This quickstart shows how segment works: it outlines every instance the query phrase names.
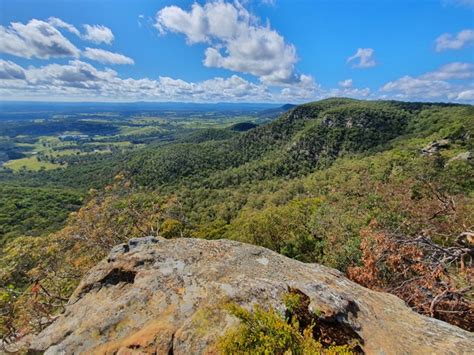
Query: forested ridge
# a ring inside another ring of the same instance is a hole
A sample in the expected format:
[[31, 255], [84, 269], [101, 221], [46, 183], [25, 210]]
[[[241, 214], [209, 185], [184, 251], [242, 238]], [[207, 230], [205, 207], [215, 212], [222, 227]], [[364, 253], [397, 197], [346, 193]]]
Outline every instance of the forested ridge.
[[[160, 235], [166, 238], [191, 237], [210, 239], [233, 239], [263, 246], [304, 262], [319, 263], [336, 268], [366, 287], [395, 294], [420, 313], [447, 321], [472, 331], [474, 316], [472, 308], [472, 267], [474, 228], [474, 171], [473, 166], [474, 106], [465, 105], [328, 99], [294, 107], [272, 122], [265, 125], [203, 130], [170, 142], [154, 143], [133, 151], [106, 156], [80, 157], [65, 168], [35, 172], [1, 173], [0, 244], [0, 299], [1, 307], [0, 332], [5, 340], [21, 332], [37, 331], [45, 327], [61, 309], [83, 274], [107, 254], [112, 246], [134, 237]], [[18, 205], [27, 210], [18, 216]]]

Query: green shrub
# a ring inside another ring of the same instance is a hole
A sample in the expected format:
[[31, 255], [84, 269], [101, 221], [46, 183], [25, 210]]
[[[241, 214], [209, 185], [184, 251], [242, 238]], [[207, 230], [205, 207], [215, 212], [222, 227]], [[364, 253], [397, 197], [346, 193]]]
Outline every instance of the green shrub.
[[[338, 354], [345, 355], [356, 353], [355, 347], [349, 344], [341, 345], [332, 345], [326, 346], [314, 337], [315, 322], [302, 327], [301, 309], [308, 311], [304, 297], [299, 294], [291, 292], [284, 297], [287, 310], [286, 317], [282, 315], [273, 308], [266, 310], [257, 304], [252, 312], [235, 304], [231, 304], [227, 307], [231, 314], [238, 318], [242, 322], [237, 326], [229, 330], [218, 342], [217, 347], [222, 354], [283, 354], [287, 355], [326, 354]], [[314, 314], [305, 315], [315, 318]]]

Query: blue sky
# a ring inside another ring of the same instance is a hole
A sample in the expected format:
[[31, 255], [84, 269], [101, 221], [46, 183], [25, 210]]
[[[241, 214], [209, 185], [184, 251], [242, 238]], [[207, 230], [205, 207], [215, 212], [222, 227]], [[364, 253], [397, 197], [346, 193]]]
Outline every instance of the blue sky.
[[474, 0], [304, 0], [188, 1], [110, 0], [106, 1], [38, 0], [0, 0], [0, 98], [6, 100], [91, 101], [296, 102], [310, 101], [332, 96], [342, 96], [371, 99], [384, 99], [474, 102]]

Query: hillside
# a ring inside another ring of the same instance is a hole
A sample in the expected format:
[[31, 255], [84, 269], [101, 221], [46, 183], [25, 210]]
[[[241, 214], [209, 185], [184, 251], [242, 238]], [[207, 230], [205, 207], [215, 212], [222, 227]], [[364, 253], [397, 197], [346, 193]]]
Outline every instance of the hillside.
[[392, 143], [400, 146], [411, 138], [444, 137], [452, 137], [469, 149], [474, 109], [470, 106], [438, 104], [388, 102], [370, 102], [345, 99], [329, 99], [314, 103], [302, 105], [287, 112], [274, 122], [255, 128], [235, 137], [226, 138], [223, 134], [217, 140], [211, 135], [207, 140], [202, 138], [198, 141], [189, 140], [185, 143], [170, 144], [158, 149], [152, 147], [133, 153], [119, 161], [114, 161], [117, 170], [125, 172], [141, 186], [156, 187], [192, 179], [197, 180], [198, 184], [223, 187], [229, 184], [228, 179], [237, 180], [235, 184], [239, 184], [278, 177], [295, 177], [305, 175], [312, 171], [330, 166], [335, 159], [352, 154], [369, 154], [390, 149]]
[[[26, 173], [24, 179], [31, 185], [48, 183], [73, 187], [106, 184], [114, 172], [125, 172], [141, 186], [155, 187], [191, 177], [198, 179], [200, 184], [208, 183], [207, 179], [219, 172], [230, 172], [236, 175], [239, 184], [243, 182], [278, 177], [295, 177], [329, 166], [336, 158], [356, 153], [372, 153], [390, 148], [389, 143], [407, 141], [411, 138], [443, 137], [468, 138], [472, 128], [471, 120], [474, 110], [472, 106], [448, 104], [410, 103], [383, 101], [372, 102], [336, 98], [298, 106], [292, 109], [273, 122], [255, 128], [236, 136], [227, 130], [204, 130], [183, 139], [163, 145], [151, 145], [144, 149], [121, 156], [86, 158], [68, 168], [32, 174]], [[4, 180], [18, 178], [4, 174], [0, 177]], [[470, 140], [465, 140], [464, 144], [469, 150]]]
[[[445, 321], [472, 332], [474, 321], [472, 306], [474, 191], [473, 147], [474, 127], [474, 107], [467, 105], [329, 99], [294, 107], [272, 122], [244, 130], [233, 130], [229, 127], [203, 129], [167, 142], [152, 142], [139, 149], [102, 156], [84, 156], [63, 168], [44, 171], [0, 174], [0, 189], [8, 192], [6, 207], [0, 207], [0, 217], [9, 224], [0, 259], [1, 312], [0, 331], [4, 339], [13, 339], [20, 333], [41, 331], [54, 319], [86, 273], [108, 254], [112, 247], [136, 237], [157, 236], [168, 238], [229, 239], [265, 247], [285, 256], [307, 263], [316, 263], [341, 270], [349, 279], [373, 290], [389, 292], [399, 297], [416, 312]], [[28, 213], [31, 204], [56, 211], [22, 227], [26, 218], [14, 216], [15, 204], [23, 205]], [[39, 188], [45, 195], [35, 195]]]

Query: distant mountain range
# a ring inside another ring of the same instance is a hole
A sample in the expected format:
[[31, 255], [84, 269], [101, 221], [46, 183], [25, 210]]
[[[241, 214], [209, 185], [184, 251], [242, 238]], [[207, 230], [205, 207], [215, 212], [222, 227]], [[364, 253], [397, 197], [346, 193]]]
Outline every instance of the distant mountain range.
[[13, 120], [28, 119], [48, 118], [54, 115], [63, 114], [89, 113], [106, 112], [119, 112], [124, 115], [139, 112], [170, 113], [173, 112], [184, 114], [209, 112], [227, 114], [251, 114], [263, 119], [272, 119], [277, 117], [282, 113], [294, 107], [291, 103], [286, 105], [263, 103], [196, 103], [174, 102], [143, 102], [121, 103], [81, 102], [0, 102], [0, 120]]
[[295, 107], [297, 105], [291, 104], [286, 104], [279, 107], [271, 108], [264, 110], [263, 111], [259, 113], [259, 117], [264, 118], [275, 118], [279, 116], [281, 114]]
[[245, 111], [258, 111], [263, 110], [278, 109], [288, 105], [280, 106], [280, 104], [262, 103], [197, 103], [175, 102], [141, 102], [119, 103], [89, 102], [43, 102], [13, 101], [4, 101], [0, 103], [0, 112], [15, 111], [61, 111], [65, 110], [72, 111], [77, 110], [82, 112], [89, 111], [105, 110], [110, 111], [147, 110], [171, 110], [215, 111], [232, 110]]

